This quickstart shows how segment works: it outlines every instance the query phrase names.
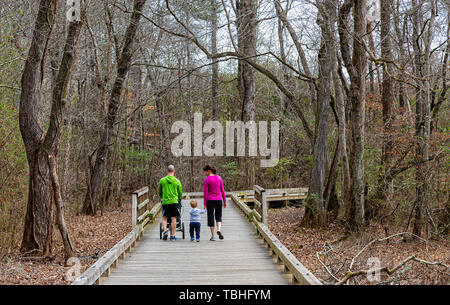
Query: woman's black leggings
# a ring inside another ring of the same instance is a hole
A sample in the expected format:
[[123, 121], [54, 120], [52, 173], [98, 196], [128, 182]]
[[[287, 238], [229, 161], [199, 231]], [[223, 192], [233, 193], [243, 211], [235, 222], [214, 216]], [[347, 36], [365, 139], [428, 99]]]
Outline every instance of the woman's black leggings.
[[215, 222], [222, 222], [222, 200], [208, 200], [207, 203], [207, 211], [208, 225], [209, 227], [213, 227], [215, 226]]

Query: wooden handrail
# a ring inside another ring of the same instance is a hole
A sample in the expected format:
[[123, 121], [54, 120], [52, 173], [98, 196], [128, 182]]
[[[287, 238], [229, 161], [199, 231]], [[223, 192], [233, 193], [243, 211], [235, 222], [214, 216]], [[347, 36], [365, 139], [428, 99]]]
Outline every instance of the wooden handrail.
[[[281, 189], [265, 189], [267, 197], [286, 194], [291, 196], [296, 195], [296, 196], [305, 195], [308, 193], [308, 188], [285, 188]], [[238, 196], [254, 196], [254, 190], [243, 190], [241, 191], [233, 191], [227, 192], [227, 195], [231, 195], [234, 194]], [[195, 198], [199, 198], [203, 197], [203, 192], [184, 192], [182, 198], [185, 199]]]
[[267, 225], [268, 211], [268, 207], [266, 199], [266, 191], [263, 187], [256, 185], [254, 185], [254, 204], [253, 209], [254, 207], [255, 212], [257, 212], [260, 217], [259, 221], [260, 221]]
[[133, 192], [132, 194], [136, 194], [139, 197], [146, 193], [148, 193], [149, 188], [147, 187], [148, 186], [144, 187], [140, 189]]
[[144, 187], [132, 193], [132, 224], [133, 228], [138, 225], [144, 223], [144, 227], [150, 220], [148, 217], [150, 214], [149, 205], [150, 201], [149, 194], [149, 187]]

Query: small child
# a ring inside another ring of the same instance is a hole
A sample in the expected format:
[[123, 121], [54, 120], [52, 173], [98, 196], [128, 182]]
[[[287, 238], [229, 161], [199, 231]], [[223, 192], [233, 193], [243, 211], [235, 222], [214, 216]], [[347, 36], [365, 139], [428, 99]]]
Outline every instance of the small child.
[[200, 242], [200, 233], [201, 225], [200, 221], [201, 217], [201, 214], [205, 213], [205, 209], [197, 209], [198, 203], [195, 199], [190, 202], [191, 207], [192, 207], [189, 213], [190, 213], [190, 232], [191, 242], [194, 241], [194, 231], [195, 231], [196, 242]]

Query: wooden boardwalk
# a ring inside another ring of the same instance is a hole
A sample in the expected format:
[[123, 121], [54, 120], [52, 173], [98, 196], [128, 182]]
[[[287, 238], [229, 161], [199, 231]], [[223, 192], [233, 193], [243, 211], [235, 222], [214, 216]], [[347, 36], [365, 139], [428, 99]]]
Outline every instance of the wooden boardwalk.
[[[270, 251], [261, 240], [256, 238], [255, 231], [247, 220], [233, 204], [231, 200], [227, 200], [227, 208], [223, 210], [223, 226], [222, 230], [225, 237], [224, 241], [209, 242], [210, 234], [209, 229], [206, 225], [206, 214], [202, 214], [201, 243], [190, 242], [189, 233], [189, 200], [183, 200], [183, 210], [182, 217], [186, 227], [186, 240], [181, 239], [181, 232], [177, 232], [178, 241], [163, 241], [159, 239], [159, 218], [145, 230], [143, 238], [138, 242], [136, 246], [101, 283], [106, 284], [159, 284], [163, 285], [172, 284], [176, 285], [189, 284], [199, 285], [224, 284], [253, 284], [292, 284], [290, 275], [283, 272], [282, 266], [277, 264]], [[203, 199], [199, 199], [199, 205], [203, 206]]]

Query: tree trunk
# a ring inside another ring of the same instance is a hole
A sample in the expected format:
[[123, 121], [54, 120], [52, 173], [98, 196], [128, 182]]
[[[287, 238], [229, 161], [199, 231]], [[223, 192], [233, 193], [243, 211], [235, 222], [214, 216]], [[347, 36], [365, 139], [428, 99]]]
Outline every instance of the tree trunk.
[[[257, 29], [257, 0], [236, 0], [237, 21], [238, 48], [240, 55], [246, 57], [251, 57], [256, 55]], [[255, 75], [253, 67], [246, 61], [242, 59], [238, 59], [238, 88], [242, 104], [242, 108], [241, 117], [242, 121], [254, 121], [256, 117], [255, 92]], [[255, 184], [255, 159], [251, 157], [245, 160], [243, 166], [246, 170], [247, 183], [247, 187], [250, 187]]]
[[[276, 10], [278, 19], [277, 22], [278, 27], [277, 28], [278, 39], [280, 51], [280, 57], [283, 62], [287, 62], [285, 47], [284, 31], [285, 27], [283, 23], [278, 9]], [[280, 124], [284, 126], [287, 115], [288, 110], [289, 100], [284, 94], [280, 92], [280, 98], [282, 102], [282, 112], [280, 120], [281, 120]], [[288, 70], [286, 66], [282, 64], [281, 69], [283, 76], [283, 80], [286, 86], [291, 86], [290, 78]], [[284, 151], [286, 145], [285, 140], [285, 133], [286, 131], [283, 127], [280, 131], [280, 151]]]
[[[40, 90], [42, 82], [46, 48], [54, 20], [56, 9], [56, 3], [52, 1], [41, 0], [32, 41], [22, 77], [22, 88], [19, 118], [21, 131], [25, 146], [30, 170], [30, 178], [27, 209], [24, 232], [21, 248], [21, 252], [34, 252], [46, 255], [51, 254], [54, 218], [54, 202], [57, 206], [58, 218], [58, 224], [63, 223], [63, 215], [60, 203], [62, 202], [59, 183], [54, 183], [57, 179], [56, 172], [52, 172], [55, 168], [49, 163], [51, 158], [56, 158], [61, 131], [63, 125], [66, 93], [76, 56], [78, 41], [81, 32], [82, 22], [71, 22], [69, 27], [63, 55], [52, 94], [51, 111], [49, 126], [45, 135], [39, 122]], [[67, 248], [65, 243], [65, 253], [71, 255], [71, 247]], [[67, 230], [60, 230], [63, 237], [68, 236]]]
[[95, 164], [88, 181], [88, 190], [86, 194], [83, 206], [83, 214], [95, 215], [100, 202], [101, 185], [103, 180], [109, 152], [109, 149], [119, 106], [124, 80], [129, 69], [130, 64], [133, 51], [132, 47], [141, 16], [142, 8], [147, 0], [134, 0], [134, 4], [133, 11], [130, 22], [127, 28], [125, 35], [122, 49], [117, 66], [117, 73], [110, 97], [108, 108], [108, 113], [105, 121], [103, 133], [100, 141], [96, 150]]
[[[435, 103], [435, 99], [432, 99], [431, 107], [432, 115], [430, 134], [437, 129], [438, 125], [438, 116], [441, 105], [446, 101], [447, 92], [450, 84], [447, 77], [448, 73], [450, 49], [450, 40], [447, 40], [447, 44], [442, 64], [441, 72], [442, 78], [442, 86], [441, 91]], [[447, 37], [450, 37], [450, 2], [447, 0]], [[436, 82], [436, 90], [437, 92], [438, 83]]]
[[[416, 167], [416, 199], [414, 208], [415, 214], [413, 225], [413, 233], [421, 237], [424, 224], [424, 212], [427, 206], [428, 194], [427, 178], [429, 166], [428, 162], [429, 156], [430, 124], [430, 101], [431, 90], [429, 76], [431, 74], [430, 67], [430, 56], [432, 33], [436, 9], [434, 0], [431, 4], [430, 18], [422, 38], [422, 32], [421, 27], [423, 27], [421, 4], [415, 9], [413, 16], [413, 30], [415, 75], [422, 81], [418, 81], [418, 87], [416, 91], [416, 159], [419, 163]], [[412, 0], [413, 7], [415, 7], [416, 1]], [[422, 44], [424, 49], [421, 48]]]
[[326, 225], [326, 209], [324, 195], [328, 150], [327, 146], [328, 128], [328, 121], [330, 106], [330, 87], [332, 62], [331, 64], [332, 53], [334, 49], [334, 40], [332, 36], [332, 31], [331, 20], [326, 17], [332, 15], [334, 5], [328, 1], [316, 1], [319, 8], [318, 20], [317, 22], [321, 28], [322, 38], [318, 59], [319, 63], [319, 73], [320, 77], [318, 87], [317, 104], [318, 104], [316, 116], [317, 120], [315, 134], [315, 141], [313, 153], [313, 163], [310, 181], [308, 199], [306, 200], [307, 206], [302, 224], [305, 226], [322, 226]]
[[366, 14], [367, 0], [355, 0], [353, 15], [354, 17], [354, 31], [352, 65], [353, 72], [350, 73], [351, 79], [350, 95], [351, 107], [351, 121], [352, 143], [352, 148], [350, 156], [350, 166], [351, 182], [349, 211], [347, 220], [351, 230], [359, 230], [364, 224], [364, 212], [365, 208], [364, 201], [364, 155], [365, 113], [366, 75], [367, 60], [364, 48], [359, 41], [364, 39], [366, 32]]
[[[240, 55], [247, 57], [256, 56], [257, 28], [257, 1], [253, 0], [236, 0], [237, 18], [238, 46]], [[253, 67], [247, 62], [245, 60], [239, 59], [238, 64], [238, 87], [242, 103], [242, 120], [244, 121], [255, 120], [255, 79]]]
[[56, 223], [60, 232], [62, 238], [64, 249], [64, 255], [66, 263], [73, 255], [73, 247], [68, 229], [67, 229], [64, 218], [64, 203], [61, 194], [60, 190], [60, 186], [57, 173], [56, 161], [54, 155], [49, 155], [49, 163], [52, 186], [54, 189], [53, 197], [56, 207]]
[[332, 62], [333, 68], [332, 75], [335, 95], [336, 105], [336, 112], [338, 117], [339, 151], [339, 155], [341, 160], [342, 178], [342, 201], [345, 205], [349, 202], [350, 180], [350, 169], [348, 157], [347, 140], [347, 131], [346, 104], [344, 98], [343, 85], [341, 82], [338, 72], [338, 66], [337, 49], [335, 44]]
[[[392, 150], [393, 146], [392, 131], [393, 110], [394, 102], [394, 90], [391, 76], [393, 75], [393, 67], [392, 63], [386, 62], [383, 66], [382, 97], [382, 98], [384, 133], [382, 155], [382, 165], [384, 168], [384, 173], [386, 173], [391, 165], [393, 158], [393, 154]], [[389, 61], [392, 60], [391, 26], [392, 3], [387, 1], [381, 1], [381, 57]]]
[[53, 189], [50, 183], [50, 175], [48, 165], [48, 155], [44, 152], [38, 149], [33, 154], [32, 159], [28, 161], [29, 165], [29, 173], [30, 177], [27, 206], [23, 237], [21, 245], [21, 252], [29, 254], [41, 254], [45, 256], [50, 255], [52, 246], [53, 227], [54, 219], [54, 211], [51, 194], [53, 193]]
[[[220, 110], [219, 103], [218, 91], [219, 79], [219, 65], [216, 61], [216, 59], [213, 59], [212, 70], [211, 83], [212, 97], [211, 102], [212, 100], [212, 119], [217, 121], [219, 114], [219, 108]], [[211, 53], [216, 55], [217, 51], [217, 0], [211, 0], [211, 31]]]
[[[396, 38], [399, 50], [399, 63], [403, 68], [406, 64], [407, 60], [407, 56], [405, 48], [405, 41], [407, 33], [407, 28], [408, 24], [407, 21], [410, 15], [406, 14], [404, 15], [403, 24], [400, 20], [401, 13], [400, 10], [400, 0], [395, 1], [395, 7], [394, 22], [393, 22], [396, 34]], [[402, 108], [406, 108], [408, 114], [410, 115], [411, 109], [408, 97], [407, 90], [406, 86], [404, 82], [399, 82], [399, 106]], [[398, 77], [400, 79], [404, 78], [403, 73], [399, 73]]]
[[[377, 198], [366, 202], [366, 218], [370, 219], [376, 216], [379, 210], [379, 200], [386, 202], [388, 199], [388, 187], [393, 179], [389, 175], [393, 160], [393, 114], [394, 99], [395, 97], [392, 79], [393, 71], [393, 64], [389, 62], [384, 62], [383, 67], [382, 98], [381, 96], [383, 120], [383, 142], [381, 160], [382, 175], [381, 173], [378, 183], [382, 186], [380, 194], [376, 194]], [[391, 25], [392, 4], [388, 1], [381, 1], [381, 57], [387, 61], [392, 60]]]
[[26, 151], [30, 175], [27, 206], [24, 231], [21, 247], [22, 252], [36, 251], [48, 254], [50, 250], [52, 231], [53, 207], [51, 201], [51, 187], [49, 183], [49, 172], [46, 158], [42, 156], [39, 148], [44, 137], [42, 127], [39, 120], [40, 98], [40, 90], [42, 82], [48, 41], [52, 30], [56, 12], [56, 0], [41, 0], [29, 52], [25, 64], [21, 82], [22, 86], [20, 101], [19, 118], [20, 129]]
[[[324, 193], [325, 209], [326, 209], [327, 223], [329, 223], [335, 220], [337, 216], [339, 209], [339, 204], [336, 193], [336, 182], [338, 174], [338, 165], [339, 161], [341, 152], [340, 138], [338, 136], [338, 140], [336, 145], [334, 154], [333, 158], [328, 175], [327, 181]], [[332, 212], [331, 214], [328, 212]]]

